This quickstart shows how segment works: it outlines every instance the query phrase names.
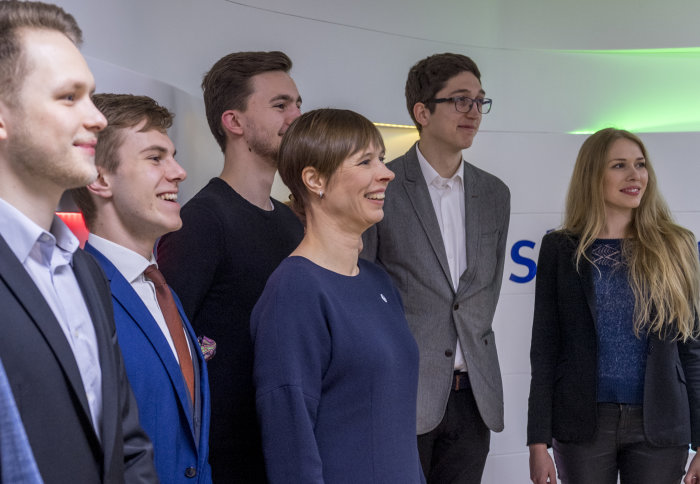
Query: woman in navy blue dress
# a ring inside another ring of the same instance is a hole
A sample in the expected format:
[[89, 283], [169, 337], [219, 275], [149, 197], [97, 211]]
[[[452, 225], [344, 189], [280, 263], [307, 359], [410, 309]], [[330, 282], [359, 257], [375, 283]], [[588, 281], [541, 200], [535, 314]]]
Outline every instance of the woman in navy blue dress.
[[357, 258], [362, 247], [361, 234], [383, 218], [384, 190], [395, 175], [383, 164], [384, 148], [381, 136], [373, 124], [356, 112], [324, 108], [303, 115], [288, 128], [279, 151], [279, 174], [292, 193], [294, 210], [305, 220], [305, 236], [298, 248], [274, 271], [252, 314], [251, 329], [255, 350], [254, 379], [267, 473], [270, 483], [357, 483], [418, 484], [424, 482], [418, 455], [415, 431], [418, 351], [404, 317], [401, 299], [388, 275], [376, 265]]

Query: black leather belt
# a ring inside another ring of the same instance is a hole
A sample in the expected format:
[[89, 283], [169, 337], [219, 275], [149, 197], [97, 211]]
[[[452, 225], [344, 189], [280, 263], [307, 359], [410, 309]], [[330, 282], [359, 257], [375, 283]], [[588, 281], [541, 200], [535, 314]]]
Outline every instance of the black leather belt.
[[460, 371], [455, 371], [453, 375], [452, 388], [453, 391], [458, 391], [468, 389], [470, 388], [470, 383], [468, 373]]

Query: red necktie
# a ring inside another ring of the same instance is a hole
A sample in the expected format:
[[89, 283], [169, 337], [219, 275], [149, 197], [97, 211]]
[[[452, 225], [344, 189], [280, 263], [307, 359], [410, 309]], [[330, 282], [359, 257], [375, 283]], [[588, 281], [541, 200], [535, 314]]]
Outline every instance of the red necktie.
[[173, 297], [164, 277], [154, 263], [148, 267], [144, 272], [144, 276], [152, 281], [155, 287], [157, 300], [161, 310], [174, 344], [179, 361], [180, 367], [191, 397], [194, 404], [194, 375], [192, 359], [185, 336], [182, 321]]

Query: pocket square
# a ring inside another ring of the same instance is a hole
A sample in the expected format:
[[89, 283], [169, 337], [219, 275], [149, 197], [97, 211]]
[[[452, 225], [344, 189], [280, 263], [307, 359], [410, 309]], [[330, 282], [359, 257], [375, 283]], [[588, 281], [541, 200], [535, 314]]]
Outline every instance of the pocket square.
[[216, 342], [210, 338], [203, 336], [199, 336], [198, 340], [202, 353], [204, 357], [205, 361], [211, 360], [216, 353]]

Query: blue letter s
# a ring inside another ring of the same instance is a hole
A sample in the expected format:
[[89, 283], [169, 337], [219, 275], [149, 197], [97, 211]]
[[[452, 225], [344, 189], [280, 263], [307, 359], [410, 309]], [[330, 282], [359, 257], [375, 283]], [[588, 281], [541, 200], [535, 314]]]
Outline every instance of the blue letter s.
[[521, 256], [519, 252], [522, 247], [527, 247], [531, 249], [535, 248], [535, 242], [527, 240], [520, 240], [513, 244], [511, 251], [511, 257], [514, 263], [528, 267], [528, 272], [524, 277], [518, 276], [512, 273], [509, 277], [510, 280], [516, 283], [524, 284], [535, 278], [537, 266], [535, 261], [526, 257]]

